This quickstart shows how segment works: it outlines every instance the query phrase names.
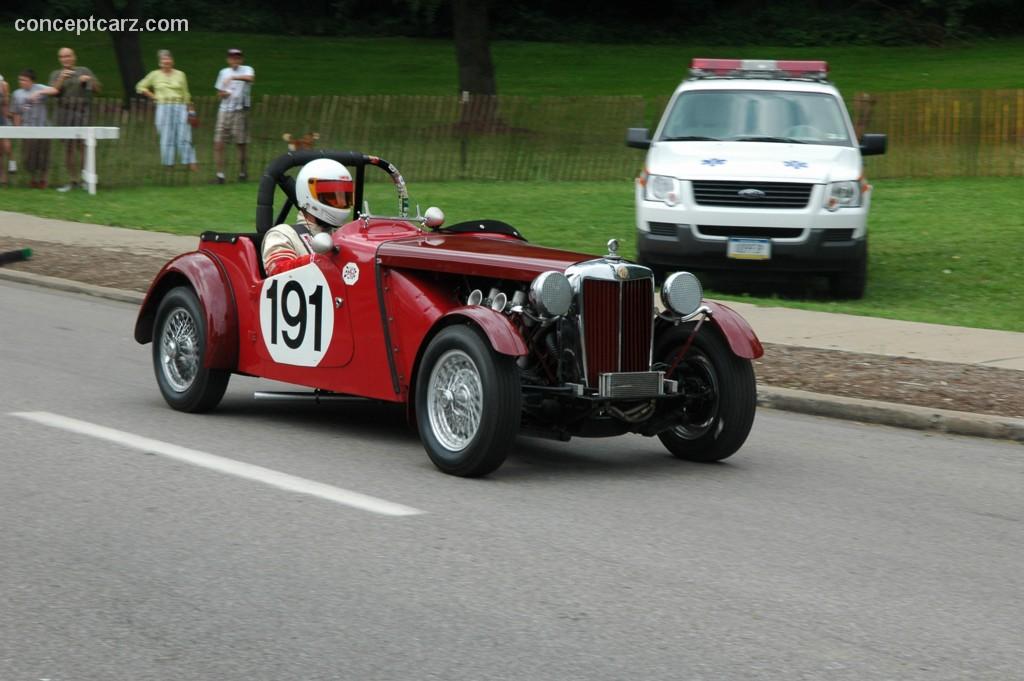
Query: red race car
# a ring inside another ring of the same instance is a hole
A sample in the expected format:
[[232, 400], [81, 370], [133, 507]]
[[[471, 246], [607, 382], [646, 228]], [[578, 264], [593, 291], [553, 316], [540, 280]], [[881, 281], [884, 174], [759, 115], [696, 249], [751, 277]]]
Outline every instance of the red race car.
[[[354, 152], [302, 151], [282, 155], [268, 166], [259, 186], [255, 233], [202, 233], [198, 250], [173, 258], [156, 276], [134, 326], [138, 343], [153, 342], [153, 362], [159, 389], [172, 408], [196, 413], [212, 409], [220, 402], [232, 372], [315, 388], [309, 397], [353, 396], [405, 404], [431, 460], [443, 473], [480, 477], [500, 467], [518, 433], [556, 438], [616, 436], [631, 432], [658, 437], [675, 457], [698, 461], [717, 461], [732, 455], [747, 438], [755, 413], [756, 387], [751, 360], [762, 355], [762, 346], [746, 321], [725, 305], [705, 300], [696, 277], [681, 271], [666, 278], [656, 306], [653, 271], [617, 256], [617, 241], [609, 241], [609, 253], [601, 257], [531, 245], [515, 228], [496, 220], [479, 220], [443, 227], [443, 214], [433, 207], [423, 216], [409, 217], [406, 184], [395, 166], [382, 159]], [[313, 262], [268, 278], [259, 257], [262, 235], [287, 216], [295, 201], [294, 179], [286, 172], [317, 158], [335, 159], [355, 171], [355, 206], [362, 206], [366, 168], [375, 167], [389, 174], [400, 198], [397, 218], [362, 214], [333, 233], [316, 235]], [[274, 221], [273, 204], [277, 188], [283, 191], [286, 201]]]

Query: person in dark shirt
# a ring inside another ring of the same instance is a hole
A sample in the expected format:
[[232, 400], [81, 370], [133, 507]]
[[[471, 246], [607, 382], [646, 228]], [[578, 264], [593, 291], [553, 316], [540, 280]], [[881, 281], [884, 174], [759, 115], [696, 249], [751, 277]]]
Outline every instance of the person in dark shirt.
[[[61, 47], [58, 52], [58, 58], [62, 66], [50, 74], [49, 82], [50, 88], [45, 93], [56, 98], [56, 126], [90, 126], [92, 97], [101, 91], [102, 85], [95, 75], [89, 68], [77, 65], [77, 58], [74, 50], [68, 47]], [[65, 162], [69, 181], [57, 189], [64, 192], [80, 186], [84, 157], [84, 142], [80, 140], [64, 140]]]

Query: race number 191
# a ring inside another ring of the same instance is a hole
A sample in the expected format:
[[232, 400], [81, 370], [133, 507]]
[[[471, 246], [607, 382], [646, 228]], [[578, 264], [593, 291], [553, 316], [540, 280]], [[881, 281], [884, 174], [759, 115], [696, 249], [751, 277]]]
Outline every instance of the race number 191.
[[260, 324], [264, 342], [272, 358], [278, 363], [302, 366], [317, 366], [329, 347], [333, 333], [334, 316], [329, 285], [322, 271], [313, 263], [267, 279], [262, 288], [260, 300]]
[[[281, 290], [280, 305], [278, 298], [279, 281], [273, 281], [266, 293], [271, 305], [271, 320], [270, 343], [276, 345], [278, 336], [278, 311], [287, 327], [282, 333], [283, 342], [290, 348], [295, 349], [301, 346], [305, 337], [307, 325], [307, 300], [300, 284], [294, 280], [286, 283]], [[315, 310], [312, 318], [314, 329], [314, 337], [313, 350], [317, 352], [321, 351], [321, 314], [323, 285], [318, 285], [308, 298], [308, 302]], [[291, 313], [289, 299], [298, 298], [297, 313]], [[288, 334], [290, 328], [296, 328], [294, 336]]]

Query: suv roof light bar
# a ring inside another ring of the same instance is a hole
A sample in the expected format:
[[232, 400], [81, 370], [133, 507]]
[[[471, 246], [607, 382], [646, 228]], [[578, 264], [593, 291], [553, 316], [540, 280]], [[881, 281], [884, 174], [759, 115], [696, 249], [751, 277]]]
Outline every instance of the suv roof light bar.
[[691, 62], [690, 75], [694, 78], [727, 78], [798, 79], [824, 81], [828, 75], [828, 64], [824, 61], [725, 59], [694, 58]]

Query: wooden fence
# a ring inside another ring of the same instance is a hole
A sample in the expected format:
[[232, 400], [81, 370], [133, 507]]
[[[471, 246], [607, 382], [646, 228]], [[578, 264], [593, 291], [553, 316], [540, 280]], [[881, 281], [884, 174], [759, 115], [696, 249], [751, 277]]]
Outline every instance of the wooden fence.
[[874, 178], [899, 177], [939, 177], [1024, 176], [1024, 89], [1007, 90], [923, 90], [860, 95], [853, 101], [853, 116], [859, 132], [883, 132], [888, 134], [888, 151], [886, 155], [867, 159], [867, 172]]
[[[282, 134], [300, 137], [313, 131], [319, 134], [318, 148], [353, 149], [380, 156], [396, 164], [409, 181], [473, 179], [574, 181], [625, 179], [634, 176], [642, 163], [643, 153], [624, 147], [625, 127], [644, 124], [645, 104], [643, 97], [569, 97], [549, 98], [499, 97], [486, 104], [477, 99], [473, 109], [454, 97], [415, 96], [321, 97], [266, 96], [256, 100], [250, 113], [249, 174], [254, 180], [268, 161], [287, 150]], [[195, 100], [200, 126], [192, 132], [201, 173], [190, 173], [181, 166], [169, 171], [160, 166], [153, 105], [143, 101], [122, 112], [119, 103], [99, 100], [94, 105], [93, 124], [120, 126], [122, 139], [101, 146], [97, 170], [105, 186], [208, 182], [213, 173], [213, 136], [218, 99], [210, 97]], [[235, 149], [227, 149], [229, 177], [237, 172]]]
[[[643, 164], [643, 152], [624, 147], [625, 128], [656, 123], [667, 98], [619, 97], [514, 97], [478, 98], [467, 104], [456, 97], [421, 96], [313, 97], [265, 96], [256, 99], [251, 113], [250, 175], [254, 180], [268, 161], [287, 149], [281, 134], [320, 133], [318, 147], [357, 149], [394, 161], [410, 181], [473, 179], [563, 181], [624, 180], [633, 177]], [[859, 95], [850, 103], [859, 132], [883, 132], [889, 135], [888, 155], [866, 159], [868, 177], [1024, 176], [1024, 89], [1016, 90], [929, 90]], [[160, 166], [153, 105], [141, 101], [124, 110], [118, 101], [99, 98], [94, 104], [93, 125], [121, 127], [121, 138], [98, 147], [98, 172], [105, 187], [147, 184], [184, 184], [208, 182], [213, 175], [212, 142], [218, 99], [212, 97], [196, 99], [201, 126], [192, 132], [201, 172], [192, 174], [182, 167], [168, 171]], [[62, 154], [53, 149], [51, 180], [63, 182]], [[228, 177], [237, 173], [235, 149], [228, 149]]]

